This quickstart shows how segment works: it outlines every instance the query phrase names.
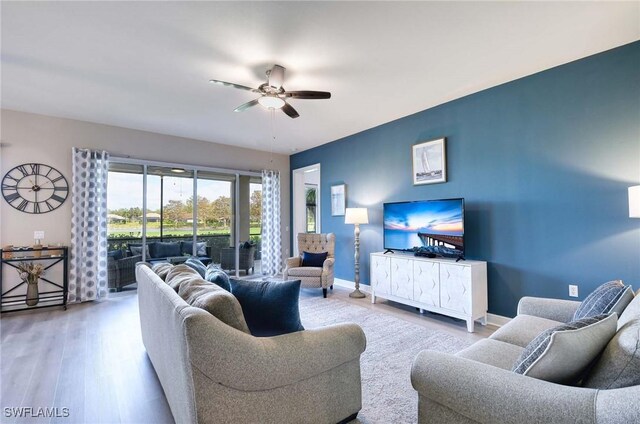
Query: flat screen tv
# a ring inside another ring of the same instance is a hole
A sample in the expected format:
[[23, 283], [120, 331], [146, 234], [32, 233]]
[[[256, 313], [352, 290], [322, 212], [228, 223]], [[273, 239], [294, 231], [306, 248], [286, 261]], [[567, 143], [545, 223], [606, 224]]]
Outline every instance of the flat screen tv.
[[393, 251], [417, 251], [419, 248], [421, 253], [433, 254], [437, 256], [463, 258], [464, 254], [464, 198], [437, 200], [385, 203], [383, 215], [384, 229], [384, 248]]

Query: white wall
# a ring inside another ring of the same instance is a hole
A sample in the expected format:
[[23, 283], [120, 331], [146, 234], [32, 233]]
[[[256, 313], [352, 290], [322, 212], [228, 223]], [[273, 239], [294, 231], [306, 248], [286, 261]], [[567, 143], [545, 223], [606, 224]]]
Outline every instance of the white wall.
[[[2, 109], [0, 117], [0, 177], [11, 168], [22, 163], [36, 162], [50, 165], [57, 169], [71, 182], [71, 147], [79, 147], [105, 150], [114, 156], [242, 170], [257, 171], [267, 168], [280, 170], [281, 175], [281, 204], [283, 255], [288, 256], [290, 237], [288, 231], [290, 209], [289, 178], [289, 156], [274, 154], [272, 164], [270, 153], [208, 142], [74, 120], [51, 117]], [[69, 197], [61, 207], [49, 213], [34, 215], [21, 212], [8, 205], [6, 201], [0, 199], [0, 245], [33, 245], [33, 230], [45, 230], [45, 243], [70, 243], [71, 201]]]

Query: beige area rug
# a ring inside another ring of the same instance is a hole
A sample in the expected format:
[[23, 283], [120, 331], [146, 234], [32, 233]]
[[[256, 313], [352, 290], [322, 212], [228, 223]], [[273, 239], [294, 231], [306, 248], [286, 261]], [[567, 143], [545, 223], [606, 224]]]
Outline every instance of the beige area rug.
[[300, 310], [302, 322], [305, 328], [314, 328], [336, 323], [353, 322], [363, 327], [367, 340], [367, 347], [361, 358], [363, 407], [353, 424], [390, 423], [417, 423], [417, 407], [418, 397], [410, 382], [410, 370], [413, 359], [421, 350], [431, 350], [454, 353], [467, 347], [473, 343], [444, 332], [432, 330], [394, 317], [379, 311], [358, 306], [330, 296], [327, 300], [320, 297], [300, 297]]

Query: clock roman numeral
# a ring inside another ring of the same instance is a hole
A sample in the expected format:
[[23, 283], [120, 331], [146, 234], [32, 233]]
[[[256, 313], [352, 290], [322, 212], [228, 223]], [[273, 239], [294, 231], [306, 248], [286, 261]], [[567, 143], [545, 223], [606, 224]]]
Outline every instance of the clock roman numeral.
[[5, 179], [9, 179], [15, 181], [16, 184], [16, 186], [19, 181], [20, 180], [14, 177], [8, 173], [7, 173], [5, 177]]
[[51, 211], [55, 209], [53, 205], [50, 204], [48, 200], [46, 201], [45, 202], [45, 203], [48, 209], [48, 211]]
[[26, 200], [22, 200], [22, 201], [18, 206], [17, 208], [22, 211], [24, 212], [29, 204], [30, 202]]
[[56, 186], [55, 188], [54, 186], [54, 191], [68, 191], [68, 187], [64, 186]]
[[35, 204], [34, 202], [33, 213], [38, 214], [40, 213], [40, 204], [36, 202]]
[[30, 164], [31, 172], [31, 174], [39, 174], [40, 172], [40, 164]]
[[2, 190], [17, 190], [17, 184], [9, 185], [11, 184], [2, 183]]
[[16, 167], [17, 170], [22, 173], [22, 177], [25, 177], [30, 174], [29, 173], [24, 165], [21, 165]]
[[53, 168], [49, 167], [49, 169], [46, 174], [43, 175], [46, 177], [50, 176], [49, 175], [53, 170]]
[[9, 203], [11, 203], [18, 198], [20, 198], [20, 194], [16, 192], [17, 193], [13, 193], [9, 195], [5, 196], [6, 201]]
[[51, 199], [55, 200], [61, 203], [63, 203], [65, 199], [65, 198], [58, 196], [54, 194], [55, 195], [51, 196]]
[[54, 183], [58, 181], [62, 180], [65, 178], [62, 176], [58, 176], [60, 177], [50, 180]]

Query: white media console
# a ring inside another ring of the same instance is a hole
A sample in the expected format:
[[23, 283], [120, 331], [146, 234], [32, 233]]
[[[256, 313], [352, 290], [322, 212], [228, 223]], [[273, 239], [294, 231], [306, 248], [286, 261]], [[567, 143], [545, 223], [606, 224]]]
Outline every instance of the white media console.
[[461, 319], [466, 320], [468, 332], [474, 332], [474, 320], [480, 320], [481, 324], [486, 325], [488, 301], [487, 290], [487, 262], [467, 260], [457, 262], [453, 259], [436, 259], [421, 257], [416, 257], [409, 253], [381, 253], [371, 253], [370, 268], [371, 299], [374, 304], [377, 296], [417, 308]]

